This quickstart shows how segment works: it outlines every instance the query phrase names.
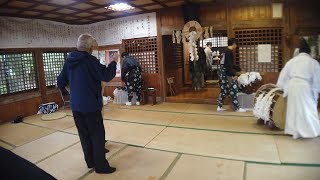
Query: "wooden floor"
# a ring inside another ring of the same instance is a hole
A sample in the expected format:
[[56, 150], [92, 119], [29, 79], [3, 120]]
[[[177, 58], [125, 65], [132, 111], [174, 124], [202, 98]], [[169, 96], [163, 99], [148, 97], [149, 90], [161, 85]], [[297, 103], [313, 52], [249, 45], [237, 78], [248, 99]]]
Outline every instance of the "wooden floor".
[[[167, 102], [178, 103], [187, 103], [206, 104], [217, 104], [217, 101], [220, 91], [219, 87], [213, 86], [208, 86], [198, 91], [194, 91], [191, 87], [187, 87], [179, 90], [176, 96], [169, 96], [165, 98], [166, 103]], [[225, 99], [225, 104], [227, 104], [229, 103], [229, 99]]]

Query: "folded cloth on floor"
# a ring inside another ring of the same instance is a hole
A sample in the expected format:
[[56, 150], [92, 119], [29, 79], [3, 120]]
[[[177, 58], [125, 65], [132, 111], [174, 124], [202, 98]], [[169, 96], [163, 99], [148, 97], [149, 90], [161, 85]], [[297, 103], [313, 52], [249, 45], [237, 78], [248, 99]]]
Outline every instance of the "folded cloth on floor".
[[41, 104], [39, 106], [37, 115], [38, 114], [47, 114], [52, 113], [58, 111], [59, 107], [58, 104], [57, 104], [54, 102], [49, 102], [51, 103]]

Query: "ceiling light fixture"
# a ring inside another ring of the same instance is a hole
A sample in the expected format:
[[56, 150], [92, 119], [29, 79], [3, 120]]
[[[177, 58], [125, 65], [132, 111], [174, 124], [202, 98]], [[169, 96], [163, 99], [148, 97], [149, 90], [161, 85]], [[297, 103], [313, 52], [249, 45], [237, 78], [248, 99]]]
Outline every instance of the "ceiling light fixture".
[[105, 7], [105, 8], [115, 11], [123, 11], [133, 9], [135, 8], [125, 3], [117, 3], [112, 5], [111, 5], [107, 7]]

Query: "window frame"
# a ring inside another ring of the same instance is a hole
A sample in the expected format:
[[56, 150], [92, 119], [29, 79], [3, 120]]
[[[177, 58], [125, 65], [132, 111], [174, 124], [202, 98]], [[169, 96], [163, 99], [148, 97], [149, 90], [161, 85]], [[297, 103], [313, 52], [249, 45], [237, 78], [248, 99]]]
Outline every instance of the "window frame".
[[[37, 80], [38, 88], [36, 89], [28, 90], [12, 93], [1, 95], [0, 96], [0, 104], [5, 104], [12, 103], [32, 98], [36, 98], [40, 97], [41, 99], [41, 91], [44, 91], [46, 95], [52, 94], [53, 93], [58, 92], [56, 88], [54, 86], [50, 87], [42, 86], [43, 81], [45, 85], [44, 69], [43, 64], [42, 53], [45, 52], [49, 51], [56, 52], [66, 51], [71, 52], [76, 50], [76, 48], [75, 47], [65, 48], [61, 48], [58, 47], [54, 48], [16, 48], [0, 49], [0, 53], [30, 53], [30, 52], [34, 53], [34, 55], [36, 66], [37, 75], [36, 80]], [[40, 89], [45, 89], [43, 90]]]
[[5, 51], [1, 50], [0, 53], [2, 55], [19, 54], [24, 54], [31, 53], [33, 58], [33, 62], [35, 70], [35, 80], [36, 88], [21, 90], [22, 91], [11, 92], [4, 94], [0, 94], [0, 97], [5, 97], [18, 95], [24, 93], [30, 93], [39, 91], [39, 82], [38, 78], [39, 76], [37, 64], [36, 55], [34, 51], [30, 49], [24, 49], [20, 50], [15, 50]]
[[[45, 81], [45, 84], [48, 89], [52, 89], [56, 87], [55, 83], [54, 85], [47, 85], [47, 81], [46, 77], [45, 66], [44, 53], [64, 53], [64, 59], [65, 57], [64, 61], [65, 63], [65, 59], [66, 61], [68, 55], [67, 53], [73, 52], [69, 50], [65, 50], [65, 49], [63, 50], [44, 50], [41, 52], [43, 63], [43, 65], [44, 77], [43, 77]], [[63, 64], [61, 69], [62, 71], [63, 66]]]

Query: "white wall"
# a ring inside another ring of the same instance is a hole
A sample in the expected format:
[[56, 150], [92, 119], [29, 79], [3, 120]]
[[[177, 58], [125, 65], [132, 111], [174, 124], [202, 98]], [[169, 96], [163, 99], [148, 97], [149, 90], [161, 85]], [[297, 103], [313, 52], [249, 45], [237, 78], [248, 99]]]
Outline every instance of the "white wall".
[[83, 33], [90, 33], [95, 37], [100, 45], [120, 44], [123, 39], [127, 39], [143, 37], [155, 36], [157, 35], [156, 20], [156, 13], [149, 13], [104, 21], [87, 25], [71, 25], [45, 20], [16, 18], [10, 17], [0, 17], [0, 48], [26, 48], [57, 47], [75, 47], [78, 36]]

